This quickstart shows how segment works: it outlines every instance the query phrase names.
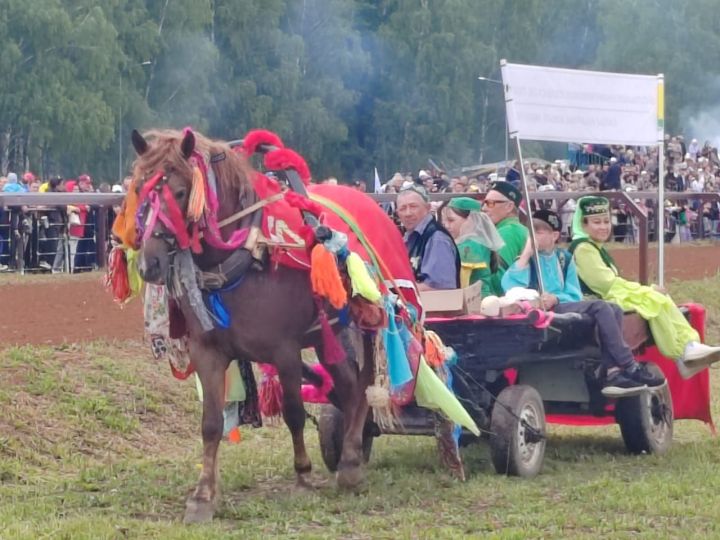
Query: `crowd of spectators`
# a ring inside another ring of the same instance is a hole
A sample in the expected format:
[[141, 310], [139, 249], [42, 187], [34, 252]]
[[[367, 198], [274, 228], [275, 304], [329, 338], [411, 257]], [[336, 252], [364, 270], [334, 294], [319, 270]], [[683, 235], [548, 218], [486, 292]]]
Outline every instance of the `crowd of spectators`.
[[[98, 215], [95, 209], [87, 205], [52, 206], [48, 205], [23, 205], [4, 208], [0, 206], [0, 272], [31, 269], [56, 273], [85, 271], [97, 268], [95, 228]], [[0, 177], [0, 193], [44, 193], [79, 192], [124, 193], [128, 183], [118, 184], [101, 183], [96, 187], [89, 175], [83, 174], [74, 179], [66, 179], [58, 176], [42, 179], [29, 171], [19, 176], [11, 171], [7, 176]]]
[[[95, 224], [97, 217], [95, 210], [85, 205], [72, 205], [65, 207], [26, 206], [0, 209], [0, 272], [24, 267], [54, 272], [75, 272], [95, 268]], [[641, 197], [642, 193], [658, 191], [658, 147], [639, 147], [580, 144], [569, 144], [567, 158], [552, 162], [530, 159], [524, 163], [529, 192], [566, 192], [623, 191], [630, 194], [638, 208], [648, 217], [650, 241], [655, 240], [655, 201]], [[665, 171], [663, 175], [666, 191], [688, 193], [688, 198], [666, 201], [665, 221], [666, 241], [685, 242], [697, 237], [720, 237], [720, 203], [693, 198], [693, 193], [720, 193], [720, 161], [717, 148], [706, 140], [702, 146], [695, 137], [686, 144], [684, 135], [665, 136]], [[504, 179], [518, 186], [521, 180], [520, 163], [514, 162], [493, 170], [481, 169], [470, 174], [449, 175], [438, 169], [419, 170], [417, 174], [397, 172], [376, 191], [383, 193], [396, 193], [410, 185], [421, 184], [431, 193], [485, 193], [491, 181]], [[95, 185], [89, 175], [83, 174], [74, 179], [55, 177], [41, 179], [29, 171], [21, 175], [11, 172], [0, 178], [0, 191], [5, 193], [36, 192], [80, 192], [125, 193], [129, 184], [129, 177], [121, 185], [104, 182]], [[638, 223], [631, 210], [620, 202], [612, 209], [613, 235], [616, 242], [635, 243], [638, 239]], [[568, 236], [575, 205], [574, 199], [532, 200], [532, 211], [545, 208], [557, 211], [563, 221], [563, 237]], [[366, 181], [358, 179], [350, 185], [360, 191], [373, 191]], [[394, 202], [385, 202], [384, 206], [391, 215], [394, 211]], [[328, 177], [323, 183], [338, 184], [336, 177]]]
[[[658, 187], [658, 148], [573, 144], [568, 146], [568, 158], [551, 162], [530, 159], [524, 163], [529, 192], [574, 192], [623, 191], [631, 195], [634, 202], [649, 219], [650, 241], [655, 240], [655, 201], [641, 197], [641, 192], [656, 192]], [[665, 187], [668, 192], [688, 192], [688, 199], [677, 199], [666, 202], [665, 221], [666, 241], [685, 242], [697, 237], [720, 237], [720, 205], [717, 201], [705, 202], [693, 198], [692, 193], [720, 193], [720, 161], [717, 149], [707, 140], [702, 147], [694, 138], [686, 148], [683, 135], [667, 136], [665, 147]], [[397, 172], [380, 188], [382, 193], [395, 193], [412, 184], [422, 184], [430, 193], [485, 193], [490, 181], [504, 179], [519, 187], [521, 174], [518, 161], [506, 168], [499, 166], [495, 171], [452, 176], [437, 170], [420, 170], [417, 175]], [[619, 242], [634, 243], [638, 240], [638, 221], [624, 203], [619, 203], [612, 209], [614, 239]], [[531, 203], [533, 209], [546, 208], [559, 212], [563, 222], [563, 237], [568, 235], [576, 203], [572, 199], [564, 201], [557, 200], [536, 200]], [[392, 210], [392, 204], [385, 204], [388, 209]]]

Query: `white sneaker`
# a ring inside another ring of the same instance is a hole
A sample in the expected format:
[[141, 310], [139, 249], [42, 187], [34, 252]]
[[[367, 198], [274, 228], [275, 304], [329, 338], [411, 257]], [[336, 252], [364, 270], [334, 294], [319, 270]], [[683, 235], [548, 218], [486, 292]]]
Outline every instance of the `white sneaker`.
[[480, 314], [484, 316], [491, 317], [495, 317], [499, 316], [500, 312], [500, 299], [496, 296], [492, 295], [486, 297], [482, 299], [480, 309]]
[[52, 270], [52, 267], [48, 262], [44, 261], [40, 261], [38, 264], [39, 267], [46, 270]]
[[678, 371], [682, 378], [687, 380], [694, 376], [708, 367], [703, 365], [699, 366], [690, 366], [685, 363], [682, 359], [676, 359], [676, 366]]
[[720, 347], [714, 347], [704, 344], [696, 342], [692, 342], [687, 345], [682, 359], [687, 366], [692, 367], [698, 366], [703, 367], [708, 366], [715, 362], [720, 360]]

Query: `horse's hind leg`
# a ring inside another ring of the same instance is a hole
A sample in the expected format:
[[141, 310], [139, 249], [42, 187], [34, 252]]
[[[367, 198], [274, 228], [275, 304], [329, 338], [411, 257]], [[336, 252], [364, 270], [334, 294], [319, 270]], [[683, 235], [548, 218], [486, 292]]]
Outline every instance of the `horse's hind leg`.
[[300, 391], [302, 379], [302, 371], [300, 347], [296, 344], [289, 344], [278, 348], [273, 357], [283, 392], [283, 416], [286, 424], [291, 434], [294, 453], [294, 466], [297, 477], [297, 485], [304, 487], [310, 487], [309, 477], [312, 467], [305, 445], [304, 436], [304, 430], [306, 415]]
[[194, 364], [203, 388], [203, 410], [202, 421], [203, 455], [202, 469], [198, 483], [193, 493], [186, 502], [185, 523], [194, 523], [208, 521], [212, 519], [215, 509], [215, 504], [219, 493], [218, 450], [223, 431], [224, 379], [228, 361], [216, 351], [199, 346], [191, 347], [191, 352]]
[[[343, 446], [336, 478], [338, 487], [345, 489], [355, 489], [361, 485], [365, 479], [363, 455], [362, 451], [363, 433], [368, 411], [368, 406], [365, 389], [372, 374], [372, 346], [357, 347], [361, 341], [352, 339], [351, 330], [345, 330], [338, 336], [348, 354], [347, 361], [333, 365], [323, 364], [333, 377], [335, 393], [338, 397], [343, 413], [344, 425]], [[360, 354], [364, 354], [362, 370], [359, 365]], [[321, 360], [323, 353], [319, 351]]]

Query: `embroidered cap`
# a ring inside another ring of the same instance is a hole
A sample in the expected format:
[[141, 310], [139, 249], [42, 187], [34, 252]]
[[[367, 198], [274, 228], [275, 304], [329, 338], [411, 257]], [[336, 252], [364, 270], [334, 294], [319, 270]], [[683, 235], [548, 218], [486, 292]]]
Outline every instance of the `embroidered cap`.
[[522, 195], [519, 189], [515, 187], [512, 183], [502, 180], [490, 182], [488, 191], [496, 191], [500, 193], [508, 199], [513, 202], [516, 207], [519, 207], [522, 200]]
[[455, 209], [469, 212], [476, 211], [481, 211], [482, 207], [481, 203], [477, 200], [469, 197], [458, 197], [450, 200], [448, 207]]
[[581, 213], [582, 217], [597, 215], [608, 214], [610, 211], [610, 204], [608, 198], [597, 196], [587, 196], [582, 198], [578, 202], [578, 209]]
[[546, 209], [542, 209], [532, 213], [533, 220], [538, 220], [548, 225], [552, 230], [556, 232], [560, 232], [561, 228], [561, 222], [558, 214], [550, 210]]

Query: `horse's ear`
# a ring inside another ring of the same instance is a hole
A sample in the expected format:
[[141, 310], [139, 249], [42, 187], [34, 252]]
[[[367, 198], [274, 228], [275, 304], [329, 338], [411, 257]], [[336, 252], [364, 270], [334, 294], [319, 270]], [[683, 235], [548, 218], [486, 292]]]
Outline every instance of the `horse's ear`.
[[133, 129], [131, 136], [132, 143], [134, 147], [137, 154], [141, 156], [148, 150], [148, 144], [144, 137], [135, 129]]
[[181, 145], [181, 150], [183, 155], [186, 159], [190, 158], [195, 148], [195, 138], [194, 134], [191, 129], [186, 129]]

